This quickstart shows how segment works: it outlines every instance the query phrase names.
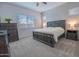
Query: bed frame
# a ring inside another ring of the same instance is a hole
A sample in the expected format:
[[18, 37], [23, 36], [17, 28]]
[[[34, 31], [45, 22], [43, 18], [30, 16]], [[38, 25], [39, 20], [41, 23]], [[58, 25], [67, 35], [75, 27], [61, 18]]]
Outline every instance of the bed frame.
[[[33, 31], [33, 37], [34, 39], [44, 43], [52, 47], [54, 47], [56, 42], [55, 42], [54, 38], [52, 34], [48, 34], [39, 32], [34, 31], [36, 32]], [[65, 20], [58, 20], [60, 21], [55, 21], [47, 22], [47, 27], [61, 27], [65, 29]], [[58, 41], [61, 37], [65, 37], [65, 34], [61, 35], [58, 39]]]

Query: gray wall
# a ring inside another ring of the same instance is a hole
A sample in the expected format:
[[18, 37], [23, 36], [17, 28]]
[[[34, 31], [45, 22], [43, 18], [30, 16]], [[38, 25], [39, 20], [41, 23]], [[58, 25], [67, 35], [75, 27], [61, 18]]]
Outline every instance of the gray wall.
[[52, 9], [47, 11], [43, 12], [43, 16], [46, 16], [48, 21], [61, 20], [63, 20], [69, 17], [68, 13], [69, 15], [68, 10], [75, 7], [79, 7], [79, 2], [68, 2], [62, 5]]
[[16, 19], [17, 14], [23, 14], [28, 15], [32, 15], [36, 17], [35, 23], [36, 27], [41, 27], [41, 18], [40, 13], [33, 10], [32, 10], [25, 8], [20, 7], [15, 5], [13, 5], [9, 3], [4, 3], [0, 2], [0, 12], [1, 22], [5, 23], [4, 17], [7, 16], [8, 16], [12, 17], [12, 21], [10, 22], [15, 23], [17, 22], [17, 17]]

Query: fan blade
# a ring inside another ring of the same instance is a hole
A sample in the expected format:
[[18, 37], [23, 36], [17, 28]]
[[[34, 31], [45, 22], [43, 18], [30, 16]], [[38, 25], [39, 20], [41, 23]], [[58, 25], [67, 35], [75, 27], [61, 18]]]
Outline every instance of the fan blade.
[[47, 2], [42, 2], [43, 4], [47, 4]]

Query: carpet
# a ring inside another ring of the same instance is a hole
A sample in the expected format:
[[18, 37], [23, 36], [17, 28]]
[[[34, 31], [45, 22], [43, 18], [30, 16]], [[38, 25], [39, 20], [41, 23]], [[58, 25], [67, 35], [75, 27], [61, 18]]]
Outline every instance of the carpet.
[[[9, 44], [10, 46], [10, 51], [11, 57], [71, 57], [76, 56], [76, 53], [74, 52], [78, 52], [74, 50], [76, 50], [76, 41], [64, 39], [64, 38], [60, 40], [60, 41], [56, 43], [55, 47], [53, 48], [45, 44], [33, 39], [32, 37], [28, 37], [26, 38], [20, 39], [19, 41], [13, 42]], [[77, 50], [78, 50], [78, 49], [77, 48]]]

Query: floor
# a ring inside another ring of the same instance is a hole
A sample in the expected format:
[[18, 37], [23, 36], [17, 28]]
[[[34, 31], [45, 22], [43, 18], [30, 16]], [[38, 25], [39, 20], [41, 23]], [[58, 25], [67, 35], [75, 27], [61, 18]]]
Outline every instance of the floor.
[[18, 41], [10, 43], [9, 46], [10, 44], [10, 48], [11, 56], [14, 57], [68, 57], [79, 56], [79, 51], [78, 53], [79, 48], [78, 50], [79, 42], [65, 39], [64, 38], [59, 41], [55, 46], [54, 48], [51, 47], [36, 40], [35, 40], [31, 37], [26, 37], [28, 38], [24, 38]]

